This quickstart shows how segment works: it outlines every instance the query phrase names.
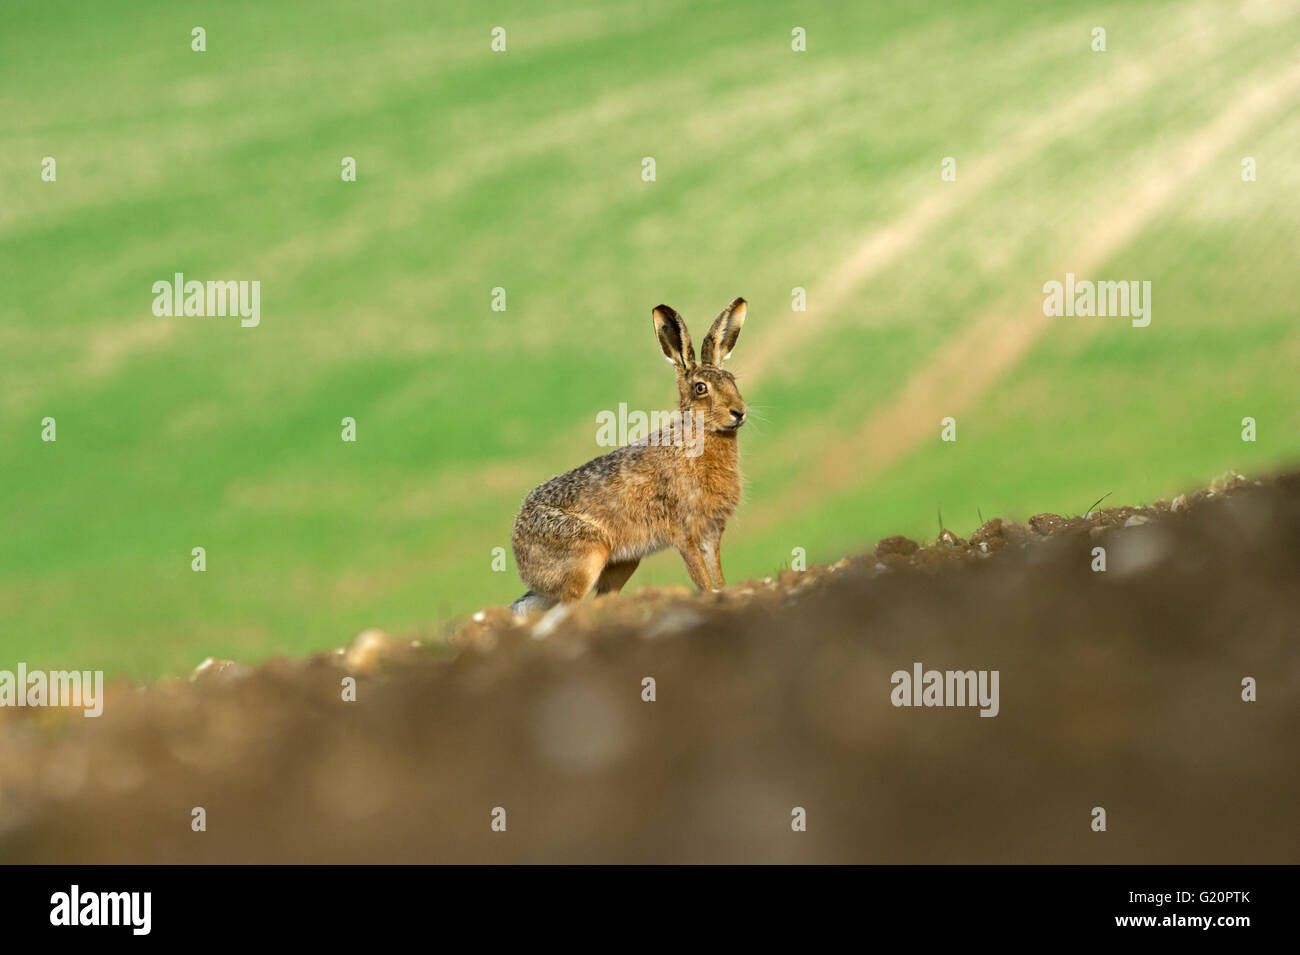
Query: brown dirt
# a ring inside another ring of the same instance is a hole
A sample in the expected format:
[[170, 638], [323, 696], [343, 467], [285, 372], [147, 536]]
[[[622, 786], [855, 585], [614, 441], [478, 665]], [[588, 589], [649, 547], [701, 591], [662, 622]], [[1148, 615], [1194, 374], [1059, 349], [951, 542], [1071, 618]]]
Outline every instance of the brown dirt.
[[[502, 608], [493, 608], [431, 648], [369, 632], [344, 653], [246, 668], [209, 666], [194, 682], [174, 681], [143, 689], [113, 686], [99, 720], [54, 710], [0, 709], [0, 860], [11, 862], [1121, 862], [1298, 863], [1300, 656], [1296, 653], [1300, 570], [1300, 474], [1258, 483], [1234, 477], [1213, 489], [1147, 508], [1114, 508], [1084, 517], [1038, 515], [1023, 523], [993, 519], [964, 540], [947, 533], [929, 543], [887, 538], [870, 555], [699, 595], [667, 589], [587, 601], [547, 639], [535, 639]], [[889, 675], [918, 661], [933, 669], [997, 669], [1001, 712], [991, 720], [968, 708], [894, 708]], [[358, 703], [342, 702], [339, 681], [356, 674]], [[207, 810], [207, 832], [190, 831], [191, 808]], [[1107, 832], [1089, 828], [1095, 805], [1107, 810]], [[1258, 702], [1242, 702], [1241, 682], [1258, 680]], [[807, 810], [807, 832], [790, 829], [794, 806]], [[506, 809], [507, 832], [491, 831], [493, 807]], [[1107, 549], [1107, 572], [1091, 570], [1097, 546]], [[641, 700], [644, 677], [656, 680], [656, 701]]]

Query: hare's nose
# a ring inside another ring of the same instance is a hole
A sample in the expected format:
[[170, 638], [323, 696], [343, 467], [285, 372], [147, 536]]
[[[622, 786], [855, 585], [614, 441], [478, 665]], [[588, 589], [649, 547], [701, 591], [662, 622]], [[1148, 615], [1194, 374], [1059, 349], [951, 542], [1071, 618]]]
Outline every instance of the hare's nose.
[[731, 409], [730, 412], [734, 420], [735, 425], [742, 424], [748, 412], [744, 410]]

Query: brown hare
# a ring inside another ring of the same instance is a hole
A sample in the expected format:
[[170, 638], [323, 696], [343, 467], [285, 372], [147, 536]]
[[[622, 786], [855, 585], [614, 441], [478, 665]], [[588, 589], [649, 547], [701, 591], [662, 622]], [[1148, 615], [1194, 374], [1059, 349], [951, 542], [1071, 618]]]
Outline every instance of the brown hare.
[[749, 414], [732, 375], [721, 368], [736, 344], [746, 314], [746, 301], [737, 297], [719, 314], [702, 343], [698, 365], [686, 324], [675, 310], [662, 304], [652, 310], [654, 329], [663, 353], [676, 368], [680, 417], [669, 426], [541, 484], [526, 496], [513, 528], [513, 548], [520, 576], [530, 589], [511, 605], [516, 614], [577, 602], [594, 588], [597, 593], [619, 592], [644, 557], [671, 546], [680, 552], [691, 580], [700, 590], [723, 587], [719, 540], [741, 496], [737, 433]]

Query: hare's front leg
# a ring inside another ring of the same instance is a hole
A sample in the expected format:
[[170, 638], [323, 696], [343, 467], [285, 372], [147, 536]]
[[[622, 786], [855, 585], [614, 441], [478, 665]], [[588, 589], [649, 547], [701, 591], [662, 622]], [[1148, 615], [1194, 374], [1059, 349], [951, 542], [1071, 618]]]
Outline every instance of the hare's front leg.
[[694, 538], [688, 538], [679, 545], [678, 549], [683, 559], [688, 573], [694, 585], [700, 590], [711, 590], [707, 565], [699, 543]]
[[725, 586], [720, 555], [721, 530], [705, 538], [701, 547], [713, 588], [720, 589]]
[[639, 558], [624, 561], [612, 562], [606, 564], [595, 586], [596, 594], [618, 593], [624, 586], [639, 564]]

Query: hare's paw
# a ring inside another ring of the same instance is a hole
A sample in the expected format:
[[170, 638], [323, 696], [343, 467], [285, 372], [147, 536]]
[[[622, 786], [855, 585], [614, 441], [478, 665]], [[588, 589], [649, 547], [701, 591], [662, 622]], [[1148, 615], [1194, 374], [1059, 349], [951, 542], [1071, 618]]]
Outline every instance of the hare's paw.
[[524, 617], [535, 611], [544, 611], [553, 607], [556, 603], [556, 599], [543, 596], [529, 590], [510, 605], [510, 609], [516, 616]]

